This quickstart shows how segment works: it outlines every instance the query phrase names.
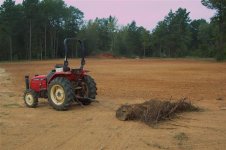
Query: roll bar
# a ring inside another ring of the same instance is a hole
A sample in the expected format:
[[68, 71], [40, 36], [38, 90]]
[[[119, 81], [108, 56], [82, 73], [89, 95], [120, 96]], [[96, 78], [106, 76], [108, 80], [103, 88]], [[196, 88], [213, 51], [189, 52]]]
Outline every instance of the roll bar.
[[79, 43], [82, 49], [81, 58], [81, 64], [80, 69], [83, 69], [83, 67], [85, 64], [85, 50], [84, 45], [82, 41], [76, 38], [65, 38], [64, 41], [65, 56], [64, 63], [64, 67], [68, 67], [68, 61], [67, 57], [68, 49], [67, 42], [70, 40], [74, 40]]

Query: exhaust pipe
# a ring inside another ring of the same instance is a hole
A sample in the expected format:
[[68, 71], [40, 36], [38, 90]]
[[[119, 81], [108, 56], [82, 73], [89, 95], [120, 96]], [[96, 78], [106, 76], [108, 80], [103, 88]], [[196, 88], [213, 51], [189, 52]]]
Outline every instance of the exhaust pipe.
[[27, 75], [25, 76], [25, 80], [26, 90], [30, 89], [29, 88], [29, 76]]

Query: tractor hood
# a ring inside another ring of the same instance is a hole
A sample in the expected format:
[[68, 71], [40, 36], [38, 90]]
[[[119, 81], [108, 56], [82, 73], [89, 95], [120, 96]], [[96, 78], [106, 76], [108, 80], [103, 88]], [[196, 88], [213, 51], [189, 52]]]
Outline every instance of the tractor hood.
[[32, 78], [30, 79], [33, 80], [45, 80], [46, 79], [46, 75], [37, 75]]
[[40, 92], [42, 90], [46, 90], [47, 88], [47, 84], [46, 75], [38, 75], [34, 76], [32, 79], [31, 77], [30, 85], [31, 89], [32, 89], [37, 92]]

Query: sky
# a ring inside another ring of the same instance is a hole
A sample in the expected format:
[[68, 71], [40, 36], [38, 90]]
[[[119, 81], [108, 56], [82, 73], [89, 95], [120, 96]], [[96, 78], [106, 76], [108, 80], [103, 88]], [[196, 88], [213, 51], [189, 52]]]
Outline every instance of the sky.
[[[110, 16], [110, 15], [115, 16], [118, 20], [118, 25], [126, 25], [134, 20], [138, 26], [142, 26], [150, 30], [154, 29], [158, 22], [163, 20], [170, 10], [176, 11], [179, 7], [186, 8], [190, 13], [190, 19], [199, 19], [203, 18], [209, 21], [212, 16], [214, 15], [215, 11], [208, 9], [201, 4], [201, 0], [64, 0], [67, 5], [71, 5], [81, 10], [84, 14], [84, 19], [86, 20], [98, 18], [106, 18]], [[16, 0], [17, 3], [21, 3], [23, 0]], [[4, 0], [0, 0], [0, 2], [2, 1]]]

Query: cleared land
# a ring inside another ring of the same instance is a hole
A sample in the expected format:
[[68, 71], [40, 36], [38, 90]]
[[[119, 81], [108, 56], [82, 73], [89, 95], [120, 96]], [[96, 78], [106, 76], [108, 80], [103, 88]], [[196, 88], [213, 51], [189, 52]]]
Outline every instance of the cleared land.
[[[40, 100], [39, 107], [35, 109], [26, 108], [23, 103], [24, 75], [46, 74], [53, 68], [55, 64], [61, 64], [63, 60], [46, 61], [38, 62], [40, 61], [13, 63], [0, 63], [0, 149], [19, 149], [23, 150], [28, 149], [46, 149], [50, 150], [61, 149], [86, 149], [90, 150], [127, 149], [141, 150], [146, 149], [201, 149], [206, 150], [221, 149], [225, 149], [226, 143], [226, 63], [217, 63], [213, 61], [209, 61], [174, 59], [147, 59], [143, 60], [121, 59], [87, 59], [86, 69], [91, 70], [90, 74], [95, 78], [98, 88], [98, 94], [97, 99], [100, 99], [100, 103], [94, 103], [89, 106], [82, 108], [78, 105], [73, 106], [69, 111], [62, 112], [56, 111], [49, 106], [46, 100]], [[182, 97], [188, 97], [195, 104], [203, 108], [203, 112], [197, 112], [185, 113], [173, 120], [159, 124], [156, 128], [152, 128], [140, 122], [123, 122], [116, 119], [115, 115], [115, 111], [122, 103], [136, 103], [143, 102], [150, 99], [171, 99], [178, 99]], [[78, 66], [79, 60], [70, 60], [70, 66]]]

